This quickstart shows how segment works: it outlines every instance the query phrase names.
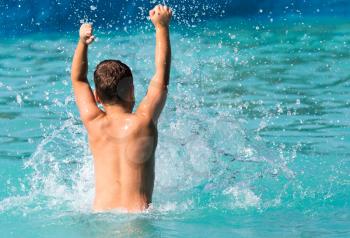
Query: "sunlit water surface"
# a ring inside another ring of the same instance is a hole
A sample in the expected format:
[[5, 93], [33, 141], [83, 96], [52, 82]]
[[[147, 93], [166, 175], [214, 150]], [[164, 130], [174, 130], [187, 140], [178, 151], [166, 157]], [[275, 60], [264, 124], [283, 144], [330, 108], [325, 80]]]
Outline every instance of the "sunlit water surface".
[[[69, 78], [71, 59], [77, 39], [74, 34], [43, 34], [1, 40], [0, 49], [0, 228], [2, 237], [250, 237], [350, 237], [350, 231], [350, 45], [350, 25], [347, 21], [310, 19], [302, 21], [270, 21], [264, 24], [237, 19], [210, 21], [189, 29], [172, 29], [173, 63], [168, 102], [159, 123], [159, 144], [156, 155], [156, 176], [153, 205], [149, 211], [141, 214], [127, 214], [119, 212], [104, 214], [92, 214], [91, 209], [94, 193], [92, 157], [87, 144], [87, 135], [80, 121], [75, 106]], [[90, 49], [90, 80], [93, 68], [99, 61], [109, 58], [121, 59], [133, 68], [136, 93], [138, 102], [146, 92], [147, 85], [154, 71], [154, 34], [144, 29], [127, 32], [120, 30], [115, 33], [97, 31], [98, 40]]]

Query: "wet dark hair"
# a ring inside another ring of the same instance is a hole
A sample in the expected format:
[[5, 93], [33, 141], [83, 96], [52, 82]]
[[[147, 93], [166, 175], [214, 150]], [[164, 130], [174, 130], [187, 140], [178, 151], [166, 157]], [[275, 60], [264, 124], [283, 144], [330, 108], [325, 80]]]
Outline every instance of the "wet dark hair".
[[94, 73], [94, 80], [96, 91], [97, 96], [98, 96], [102, 103], [109, 104], [115, 104], [123, 100], [118, 94], [118, 86], [119, 82], [125, 78], [132, 77], [132, 73], [129, 67], [125, 64], [118, 60], [104, 60], [98, 64]]

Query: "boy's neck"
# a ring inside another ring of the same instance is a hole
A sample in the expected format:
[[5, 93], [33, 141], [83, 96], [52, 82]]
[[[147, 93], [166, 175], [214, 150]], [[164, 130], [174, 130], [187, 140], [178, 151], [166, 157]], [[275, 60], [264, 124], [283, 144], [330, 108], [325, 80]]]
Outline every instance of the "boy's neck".
[[104, 109], [105, 109], [105, 113], [108, 115], [115, 115], [128, 114], [132, 112], [132, 109], [130, 107], [126, 107], [122, 105], [118, 104], [113, 104], [115, 105], [103, 105]]

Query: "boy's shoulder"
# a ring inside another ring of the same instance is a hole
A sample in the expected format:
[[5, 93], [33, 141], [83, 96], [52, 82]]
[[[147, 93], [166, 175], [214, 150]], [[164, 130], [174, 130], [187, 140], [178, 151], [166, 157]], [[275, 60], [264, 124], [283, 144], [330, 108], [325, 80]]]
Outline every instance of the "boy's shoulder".
[[104, 115], [91, 122], [87, 128], [89, 134], [97, 134], [101, 133], [108, 131], [113, 132], [111, 131], [118, 132], [125, 132], [125, 131], [137, 133], [144, 130], [148, 130], [150, 128], [155, 128], [154, 123], [139, 115], [134, 113], [130, 113], [124, 115], [120, 117], [115, 117]]

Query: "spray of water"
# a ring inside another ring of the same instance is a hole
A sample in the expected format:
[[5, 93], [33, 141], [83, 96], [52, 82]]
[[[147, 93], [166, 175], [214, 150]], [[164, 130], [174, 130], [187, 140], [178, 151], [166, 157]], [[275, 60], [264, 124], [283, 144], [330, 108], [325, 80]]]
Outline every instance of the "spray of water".
[[[211, 93], [212, 88], [221, 87], [226, 79], [217, 75], [218, 69], [232, 67], [232, 56], [222, 52], [231, 52], [230, 46], [225, 46], [219, 38], [217, 46], [210, 45], [207, 40], [216, 35], [216, 32], [203, 30], [199, 35], [190, 29], [204, 21], [207, 14], [215, 14], [221, 11], [216, 3], [203, 5], [200, 1], [162, 2], [174, 8], [176, 24], [187, 29], [187, 33], [182, 34], [181, 29], [172, 35], [174, 44], [174, 58], [170, 96], [168, 105], [160, 122], [159, 135], [160, 139], [156, 156], [156, 182], [153, 208], [155, 212], [184, 211], [193, 208], [208, 208], [213, 207], [227, 209], [255, 208], [260, 209], [275, 205], [273, 201], [285, 189], [283, 181], [276, 185], [277, 194], [272, 194], [266, 198], [261, 195], [266, 191], [256, 189], [255, 184], [261, 181], [261, 175], [267, 177], [264, 188], [270, 186], [270, 180], [279, 176], [289, 179], [293, 177], [293, 172], [286, 166], [284, 157], [271, 151], [262, 143], [257, 140], [244, 129], [244, 121], [239, 119], [238, 112], [221, 104], [220, 99]], [[45, 135], [25, 164], [25, 169], [28, 174], [25, 189], [26, 195], [22, 197], [13, 197], [0, 201], [0, 211], [5, 212], [17, 206], [18, 210], [36, 211], [42, 209], [50, 209], [58, 213], [65, 211], [90, 212], [94, 191], [94, 181], [92, 157], [88, 147], [86, 133], [73, 110], [75, 104], [69, 96], [70, 84], [65, 84], [66, 90], [60, 91], [62, 99], [56, 101], [56, 106], [67, 107], [66, 111], [58, 117], [62, 122], [45, 130]], [[135, 36], [122, 36], [134, 22], [128, 20], [130, 9], [122, 8], [124, 31], [120, 36], [111, 32], [112, 27], [118, 29], [120, 23], [115, 21], [97, 21], [99, 5], [92, 1], [88, 9], [90, 13], [95, 11], [97, 15], [76, 12], [80, 19], [95, 23], [98, 32], [102, 35], [101, 40], [105, 46], [93, 46], [98, 52], [92, 60], [92, 66], [104, 58], [108, 58], [117, 49], [129, 48], [130, 55], [118, 51], [119, 56], [135, 66], [135, 72], [144, 79], [135, 84], [140, 91], [139, 95], [143, 95], [148, 81], [149, 71], [153, 69], [152, 55], [144, 52], [153, 52], [153, 45], [147, 44], [152, 36], [148, 25], [141, 26]], [[64, 46], [57, 48], [59, 53], [65, 56], [64, 64], [69, 74], [69, 57], [74, 47], [72, 43], [64, 42]], [[136, 20], [144, 20], [146, 10], [141, 5]], [[47, 100], [58, 92], [58, 88], [53, 87], [47, 94]], [[235, 108], [245, 108], [240, 102], [236, 102]], [[19, 95], [16, 99], [19, 104], [24, 103]], [[9, 202], [15, 205], [8, 206]]]

